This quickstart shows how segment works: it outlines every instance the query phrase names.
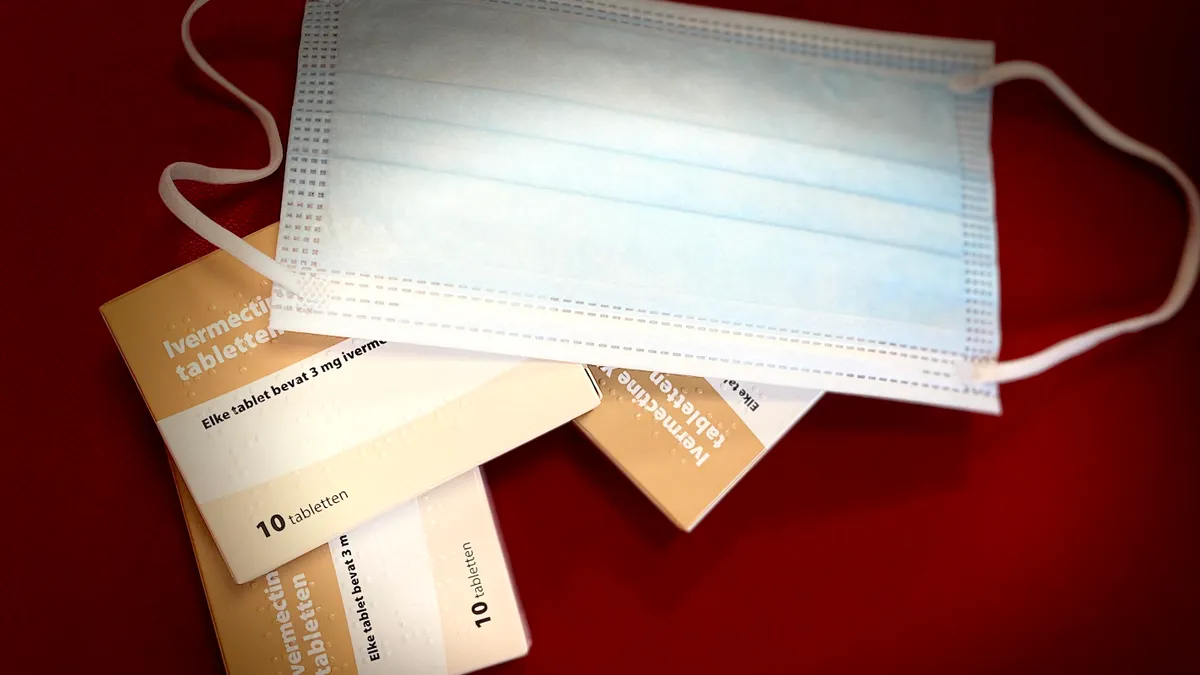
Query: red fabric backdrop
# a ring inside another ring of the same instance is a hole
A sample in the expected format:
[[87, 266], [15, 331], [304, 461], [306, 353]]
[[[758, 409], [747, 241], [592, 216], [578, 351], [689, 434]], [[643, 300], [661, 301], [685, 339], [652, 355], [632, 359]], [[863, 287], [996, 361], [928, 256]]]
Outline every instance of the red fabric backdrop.
[[[487, 469], [535, 641], [530, 657], [495, 670], [496, 674], [650, 672], [731, 673], [1200, 673], [1200, 441], [1197, 437], [1200, 299], [1193, 299], [1180, 318], [1164, 327], [1117, 341], [1034, 380], [1003, 386], [1004, 415], [997, 418], [842, 396], [827, 396], [691, 535], [680, 534], [572, 428], [562, 428], [492, 463]], [[197, 73], [183, 55], [177, 31], [187, 0], [3, 3], [0, 10], [4, 94], [0, 101], [6, 314], [3, 460], [0, 487], [6, 533], [0, 564], [0, 668], [9, 673], [111, 665], [122, 673], [219, 673], [221, 664], [158, 434], [96, 310], [104, 302], [210, 250], [161, 206], [154, 187], [162, 167], [176, 159], [250, 168], [266, 162], [266, 142], [251, 116]], [[994, 142], [1003, 282], [1004, 356], [1020, 356], [1065, 335], [1157, 305], [1168, 289], [1183, 240], [1183, 207], [1168, 178], [1099, 144], [1037, 84], [1009, 84], [995, 96]], [[953, 2], [942, 0], [808, 2], [713, 0], [712, 4], [880, 29], [995, 40], [1000, 59], [1031, 59], [1049, 64], [1115, 125], [1171, 154], [1192, 176], [1200, 176], [1196, 4], [1172, 0]], [[289, 117], [302, 1], [217, 0], [196, 19], [197, 44], [218, 68], [270, 108], [284, 129]], [[206, 210], [243, 235], [277, 219], [281, 188], [279, 173], [261, 184], [220, 190], [192, 189]]]

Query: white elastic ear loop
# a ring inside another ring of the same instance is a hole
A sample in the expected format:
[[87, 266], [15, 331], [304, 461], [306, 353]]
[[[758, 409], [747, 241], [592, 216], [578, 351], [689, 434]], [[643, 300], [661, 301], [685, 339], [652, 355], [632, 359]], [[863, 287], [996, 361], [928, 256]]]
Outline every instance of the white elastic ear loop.
[[1084, 102], [1052, 71], [1037, 63], [1014, 61], [999, 64], [984, 71], [959, 75], [951, 79], [950, 88], [957, 93], [968, 93], [1015, 79], [1034, 79], [1046, 85], [1090, 130], [1107, 143], [1124, 152], [1150, 162], [1166, 171], [1182, 188], [1187, 204], [1188, 232], [1174, 285], [1164, 303], [1154, 312], [1109, 324], [1069, 338], [1032, 355], [1010, 361], [973, 364], [969, 376], [976, 382], [1007, 382], [1031, 377], [1119, 335], [1138, 331], [1166, 322], [1177, 314], [1189, 297], [1195, 285], [1200, 264], [1200, 234], [1197, 229], [1200, 218], [1200, 200], [1195, 185], [1177, 165], [1162, 153], [1128, 136], [1111, 125]]
[[184, 16], [181, 29], [184, 47], [191, 60], [209, 77], [245, 104], [259, 120], [267, 134], [270, 148], [270, 160], [266, 167], [255, 170], [214, 168], [190, 162], [177, 162], [166, 167], [159, 180], [159, 193], [166, 206], [181, 220], [203, 238], [227, 252], [263, 276], [299, 295], [302, 288], [301, 277], [215, 222], [184, 198], [175, 185], [175, 180], [192, 180], [208, 184], [237, 184], [257, 181], [272, 174], [282, 162], [283, 151], [279, 133], [273, 118], [267, 109], [241, 91], [212, 68], [196, 49], [190, 35], [190, 21], [197, 10], [210, 0], [195, 0]]

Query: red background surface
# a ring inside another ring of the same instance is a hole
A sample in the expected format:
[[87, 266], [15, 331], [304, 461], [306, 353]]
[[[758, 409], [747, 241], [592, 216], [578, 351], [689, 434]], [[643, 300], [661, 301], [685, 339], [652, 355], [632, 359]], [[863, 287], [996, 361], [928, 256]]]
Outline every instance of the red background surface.
[[[497, 673], [1200, 673], [1200, 443], [1197, 439], [1200, 302], [1195, 298], [1174, 323], [1106, 346], [1036, 379], [1002, 387], [1005, 415], [995, 418], [889, 402], [829, 395], [690, 536], [678, 532], [572, 428], [562, 428], [490, 464], [488, 471], [535, 642], [530, 656]], [[99, 316], [98, 305], [210, 250], [161, 206], [154, 187], [162, 167], [179, 158], [241, 168], [265, 164], [266, 143], [251, 116], [195, 72], [183, 54], [177, 31], [187, 0], [10, 3], [0, 5], [3, 81], [0, 182], [4, 203], [4, 455], [0, 492], [6, 528], [0, 566], [0, 671], [21, 673], [110, 664], [122, 672], [219, 673], [222, 667], [159, 436]], [[1183, 238], [1183, 203], [1167, 178], [1101, 145], [1037, 84], [1009, 84], [995, 96], [994, 140], [1006, 357], [1023, 355], [1062, 336], [1157, 305], [1169, 287]], [[999, 57], [1048, 63], [1115, 125], [1167, 152], [1195, 177], [1200, 174], [1195, 3], [1143, 0], [1098, 5], [1088, 0], [971, 3], [940, 0], [805, 2], [717, 0], [714, 4], [874, 28], [995, 40]], [[288, 125], [302, 2], [217, 0], [196, 19], [196, 43], [217, 67], [273, 111], [282, 129]], [[188, 189], [216, 219], [244, 235], [278, 218], [280, 173], [260, 184], [226, 189]]]

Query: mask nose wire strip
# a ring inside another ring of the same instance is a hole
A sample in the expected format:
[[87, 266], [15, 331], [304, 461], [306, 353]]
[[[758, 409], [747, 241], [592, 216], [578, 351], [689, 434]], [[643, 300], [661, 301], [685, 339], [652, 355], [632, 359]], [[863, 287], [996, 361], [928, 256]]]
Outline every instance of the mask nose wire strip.
[[184, 16], [181, 27], [182, 39], [187, 54], [198, 68], [249, 108], [262, 125], [267, 135], [270, 149], [270, 160], [266, 166], [257, 170], [216, 168], [190, 162], [175, 162], [165, 168], [158, 183], [160, 197], [171, 212], [199, 235], [275, 283], [301, 296], [303, 285], [300, 276], [260, 251], [208, 217], [182, 195], [175, 184], [176, 180], [191, 180], [213, 185], [238, 184], [256, 181], [269, 176], [280, 166], [283, 158], [283, 148], [275, 121], [266, 108], [240, 90], [210, 66], [195, 48], [190, 35], [190, 22], [196, 12], [210, 0], [195, 0]]
[[983, 71], [957, 75], [950, 81], [950, 88], [957, 93], [969, 93], [1015, 79], [1030, 79], [1043, 83], [1097, 136], [1117, 149], [1146, 161], [1162, 169], [1176, 181], [1184, 193], [1187, 210], [1187, 233], [1175, 281], [1166, 299], [1158, 309], [1150, 313], [1105, 325], [1061, 341], [1037, 353], [1010, 361], [966, 364], [965, 378], [976, 382], [999, 383], [1029, 378], [1083, 353], [1117, 336], [1143, 330], [1165, 322], [1174, 317], [1186, 303], [1195, 285], [1200, 264], [1200, 200], [1195, 185], [1175, 163], [1159, 151], [1121, 132], [1095, 112], [1053, 72], [1041, 64], [1020, 61], [1002, 63]]

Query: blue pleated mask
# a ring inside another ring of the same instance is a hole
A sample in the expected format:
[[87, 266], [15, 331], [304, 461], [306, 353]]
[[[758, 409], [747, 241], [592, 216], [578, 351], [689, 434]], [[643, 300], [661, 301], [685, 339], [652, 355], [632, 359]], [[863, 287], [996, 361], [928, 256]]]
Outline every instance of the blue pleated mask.
[[[1174, 295], [1157, 313], [1095, 331], [1018, 362], [1001, 364], [995, 208], [989, 139], [992, 84], [1022, 76], [1044, 81], [1103, 138], [1164, 168], [1183, 184], [1195, 218], [1194, 187], [1171, 162], [1105, 124], [1044, 67], [1025, 63], [994, 64], [991, 43], [897, 35], [645, 0], [309, 0], [304, 24], [276, 260], [233, 249], [277, 282], [271, 324], [282, 329], [407, 342], [803, 387], [998, 413], [997, 382], [1034, 374], [1115, 335], [1164, 321], [1176, 312], [1194, 285], [1197, 242], [1194, 231]], [[202, 234], [225, 237], [182, 207], [178, 209]]]

